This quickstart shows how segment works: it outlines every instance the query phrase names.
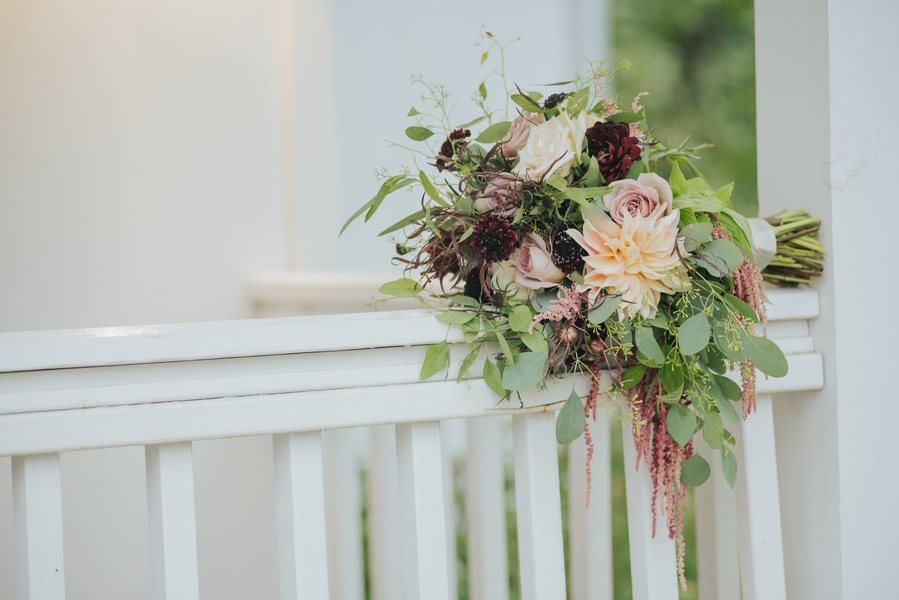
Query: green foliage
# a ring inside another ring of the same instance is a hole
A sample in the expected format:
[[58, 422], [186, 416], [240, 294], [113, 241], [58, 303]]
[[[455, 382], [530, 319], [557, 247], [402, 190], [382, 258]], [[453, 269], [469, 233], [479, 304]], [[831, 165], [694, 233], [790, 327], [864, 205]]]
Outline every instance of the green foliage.
[[670, 405], [666, 419], [666, 424], [668, 432], [675, 441], [681, 446], [685, 446], [689, 441], [696, 430], [697, 424], [697, 419], [693, 412], [688, 408], [679, 404]]
[[420, 372], [420, 379], [424, 380], [447, 368], [449, 364], [449, 348], [447, 342], [440, 342], [429, 347], [426, 353]]
[[584, 406], [580, 398], [576, 392], [572, 391], [570, 395], [560, 410], [556, 422], [556, 435], [558, 443], [563, 445], [571, 443], [583, 434], [586, 422], [585, 415]]
[[543, 352], [524, 352], [518, 355], [518, 359], [514, 365], [507, 365], [503, 373], [502, 382], [502, 386], [508, 390], [522, 390], [535, 387], [543, 381], [545, 374], [545, 367], [547, 360], [547, 353]]
[[677, 336], [679, 348], [682, 354], [687, 355], [696, 354], [705, 348], [708, 344], [711, 333], [710, 325], [706, 314], [701, 312], [694, 315], [681, 324], [678, 330]]
[[681, 468], [681, 481], [686, 485], [693, 487], [700, 485], [706, 481], [710, 474], [710, 467], [707, 461], [698, 454], [695, 454], [682, 463]]
[[407, 278], [399, 278], [399, 279], [380, 285], [379, 292], [383, 294], [395, 297], [408, 297], [415, 296], [423, 290], [422, 286], [417, 281]]

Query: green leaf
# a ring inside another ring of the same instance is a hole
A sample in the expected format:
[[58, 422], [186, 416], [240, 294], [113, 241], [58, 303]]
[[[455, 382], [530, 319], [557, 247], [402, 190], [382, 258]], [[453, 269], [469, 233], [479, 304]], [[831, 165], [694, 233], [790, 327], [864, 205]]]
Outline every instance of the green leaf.
[[692, 411], [682, 405], [677, 404], [670, 407], [667, 414], [666, 421], [667, 430], [671, 436], [680, 446], [684, 446], [688, 443], [696, 429], [697, 421], [695, 416]]
[[682, 323], [678, 329], [677, 335], [678, 345], [682, 354], [686, 355], [690, 355], [698, 353], [708, 345], [709, 340], [711, 333], [711, 329], [707, 318], [704, 313], [697, 313]]
[[745, 259], [743, 254], [733, 242], [723, 239], [710, 241], [698, 248], [691, 261], [702, 267], [712, 275], [716, 277], [723, 277], [728, 275], [743, 263]]
[[644, 365], [634, 365], [622, 371], [621, 378], [621, 388], [626, 391], [632, 389], [641, 383], [646, 375], [647, 369]]
[[411, 107], [407, 114], [408, 117], [413, 117], [419, 115], [420, 113], [415, 107]]
[[483, 372], [483, 377], [486, 384], [498, 395], [504, 398], [507, 394], [507, 391], [503, 388], [502, 381], [502, 373], [496, 363], [488, 359], [485, 362]]
[[737, 471], [737, 460], [734, 451], [730, 449], [724, 448], [722, 451], [722, 470], [725, 478], [731, 488], [734, 488]]
[[665, 361], [665, 356], [655, 337], [651, 327], [641, 326], [635, 328], [635, 340], [638, 350], [647, 358], [657, 366], [661, 366]]
[[573, 117], [577, 115], [585, 109], [586, 109], [589, 98], [589, 88], [581, 88], [569, 96], [567, 103], [567, 113]]
[[397, 175], [391, 177], [384, 181], [375, 196], [373, 197], [349, 217], [340, 230], [339, 235], [342, 235], [352, 222], [364, 213], [366, 214], [364, 221], [368, 221], [377, 210], [388, 195], [415, 182], [415, 180], [404, 175]]
[[610, 189], [607, 187], [592, 187], [588, 188], [574, 187], [569, 187], [567, 181], [560, 175], [556, 173], [544, 182], [561, 193], [564, 197], [582, 206], [588, 206], [594, 208], [590, 200], [602, 197]]
[[556, 300], [558, 296], [556, 292], [540, 292], [531, 301], [532, 306], [536, 312], [543, 312], [549, 309], [550, 303]]
[[435, 133], [426, 127], [418, 126], [411, 126], [405, 129], [406, 136], [415, 141], [422, 141], [426, 140], [432, 136]]
[[450, 301], [461, 306], [465, 306], [475, 308], [479, 307], [480, 303], [475, 299], [469, 296], [461, 295], [454, 295], [450, 297]]
[[681, 480], [685, 485], [693, 487], [699, 486], [707, 480], [710, 474], [710, 467], [707, 461], [698, 454], [695, 454], [684, 461], [681, 465]]
[[442, 198], [438, 190], [431, 181], [429, 177], [423, 171], [419, 171], [419, 178], [424, 190], [429, 197], [440, 204], [446, 205], [446, 202]]
[[719, 375], [712, 375], [711, 378], [719, 387], [724, 398], [733, 401], [740, 400], [742, 397], [742, 390], [738, 384], [728, 377]]
[[693, 252], [704, 242], [708, 239], [712, 232], [714, 226], [709, 222], [697, 222], [697, 223], [683, 227], [680, 232], [681, 235], [684, 239], [684, 247], [687, 252]]
[[723, 297], [724, 303], [733, 311], [754, 323], [758, 322], [758, 316], [755, 310], [745, 302], [730, 294], [725, 294]]
[[506, 360], [511, 366], [515, 361], [514, 356], [510, 346], [507, 340], [503, 334], [494, 327], [493, 332], [497, 338], [497, 340], [504, 355]]
[[788, 363], [781, 349], [772, 341], [766, 338], [757, 336], [749, 335], [748, 339], [749, 355], [755, 367], [767, 375], [775, 377], [782, 377], [786, 375], [788, 371]]
[[543, 108], [537, 100], [523, 94], [517, 93], [511, 95], [510, 98], [513, 102], [527, 112], [532, 112], [543, 113]]
[[385, 229], [378, 234], [379, 237], [383, 236], [398, 230], [412, 223], [422, 220], [425, 216], [425, 210], [420, 210], [401, 219], [389, 227]]
[[513, 308], [508, 318], [510, 328], [514, 331], [520, 333], [526, 333], [529, 331], [531, 322], [533, 317], [532, 313], [529, 307], [525, 305], [519, 305]]
[[548, 352], [548, 343], [545, 334], [542, 329], [538, 327], [534, 332], [521, 334], [520, 338], [527, 348], [534, 352]]
[[414, 280], [406, 278], [402, 278], [380, 285], [379, 292], [383, 294], [395, 297], [410, 297], [416, 295], [424, 289], [419, 283]]
[[556, 422], [556, 435], [558, 443], [564, 445], [569, 444], [580, 437], [584, 432], [586, 424], [584, 406], [580, 398], [576, 392], [572, 391], [570, 395], [560, 410]]
[[543, 352], [522, 352], [514, 365], [508, 365], [503, 372], [502, 384], [505, 389], [512, 390], [520, 390], [534, 387], [543, 381], [544, 377], [545, 367], [547, 360], [547, 353]]
[[488, 57], [488, 51], [484, 51], [481, 55], [480, 60], [480, 65], [482, 65], [487, 61]]
[[447, 342], [440, 342], [429, 347], [425, 354], [425, 358], [420, 371], [420, 379], [425, 380], [449, 366], [449, 348]]
[[439, 313], [436, 317], [438, 320], [445, 323], [459, 325], [465, 324], [475, 318], [475, 315], [469, 312], [457, 311], [447, 311]]
[[507, 134], [511, 126], [511, 122], [507, 121], [503, 121], [494, 124], [485, 129], [476, 139], [476, 141], [487, 144], [495, 143], [503, 139]]
[[660, 378], [665, 391], [669, 394], [679, 394], [682, 392], [684, 383], [683, 371], [679, 365], [671, 362], [666, 362], [662, 367], [660, 374]]
[[748, 357], [748, 346], [745, 332], [740, 328], [734, 328], [728, 329], [723, 322], [717, 322], [714, 328], [713, 337], [715, 345], [725, 357], [734, 362], [744, 362]]
[[714, 412], [710, 412], [705, 415], [702, 428], [703, 437], [710, 447], [714, 449], [719, 449], [723, 447], [723, 439], [724, 431], [720, 413]]
[[726, 399], [721, 399], [715, 398], [715, 403], [722, 417], [735, 424], [740, 424], [741, 420], [732, 403], [732, 402]]
[[603, 323], [615, 312], [621, 301], [621, 296], [607, 296], [596, 306], [588, 311], [588, 321], [594, 324], [598, 325]]
[[677, 197], [686, 192], [687, 190], [687, 182], [681, 170], [678, 162], [672, 162], [671, 171], [669, 178], [669, 183], [672, 189], [672, 194]]
[[482, 100], [486, 100], [487, 96], [487, 90], [485, 85], [482, 81], [479, 86], [478, 91], [479, 95]]
[[471, 367], [478, 358], [481, 348], [481, 344], [475, 344], [462, 360], [459, 371], [457, 375], [457, 379], [460, 380], [464, 379], [468, 374]]

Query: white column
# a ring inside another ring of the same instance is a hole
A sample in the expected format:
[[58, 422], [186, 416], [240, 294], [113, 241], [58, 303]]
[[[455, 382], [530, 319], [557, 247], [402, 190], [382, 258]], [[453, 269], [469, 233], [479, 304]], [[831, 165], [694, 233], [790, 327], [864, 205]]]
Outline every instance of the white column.
[[787, 592], [791, 598], [889, 597], [895, 589], [894, 563], [899, 551], [899, 523], [894, 516], [899, 501], [899, 456], [889, 446], [899, 414], [896, 388], [890, 380], [897, 367], [893, 343], [899, 336], [899, 321], [892, 318], [899, 286], [895, 276], [899, 254], [895, 241], [899, 207], [895, 199], [895, 166], [899, 161], [899, 120], [895, 119], [899, 80], [891, 62], [899, 53], [899, 39], [893, 30], [899, 19], [899, 3], [878, 0], [756, 0], [758, 156], [760, 209], [764, 215], [786, 208], [805, 207], [825, 220], [821, 237], [829, 252], [825, 275], [816, 285], [821, 297], [821, 317], [811, 324], [817, 351], [824, 355], [826, 385], [821, 392], [793, 395], [775, 404]]

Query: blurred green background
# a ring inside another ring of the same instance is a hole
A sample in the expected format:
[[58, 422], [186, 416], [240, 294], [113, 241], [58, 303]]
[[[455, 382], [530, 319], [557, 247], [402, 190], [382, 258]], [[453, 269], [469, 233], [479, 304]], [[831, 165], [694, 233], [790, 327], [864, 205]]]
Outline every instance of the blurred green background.
[[627, 58], [633, 66], [619, 73], [615, 80], [618, 97], [623, 101], [642, 91], [651, 91], [643, 101], [656, 137], [662, 141], [680, 141], [689, 135], [693, 143], [711, 143], [716, 147], [705, 150], [698, 166], [715, 186], [735, 181], [733, 201], [737, 209], [749, 216], [757, 215], [754, 44], [754, 6], [751, 0], [639, 0], [608, 0], [611, 10], [614, 62]]

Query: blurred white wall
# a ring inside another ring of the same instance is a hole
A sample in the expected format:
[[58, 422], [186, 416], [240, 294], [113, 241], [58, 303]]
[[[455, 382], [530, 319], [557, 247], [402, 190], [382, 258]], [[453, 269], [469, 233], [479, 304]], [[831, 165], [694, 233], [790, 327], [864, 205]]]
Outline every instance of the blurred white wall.
[[[411, 194], [392, 198], [374, 224], [353, 229], [339, 242], [335, 233], [346, 216], [376, 190], [373, 168], [400, 164], [399, 155], [384, 151], [384, 138], [401, 138], [407, 110], [417, 99], [407, 82], [417, 71], [457, 92], [459, 123], [472, 114], [463, 108], [480, 80], [477, 43], [482, 22], [502, 39], [523, 38], [509, 50], [508, 72], [512, 80], [530, 84], [566, 78], [607, 48], [601, 2], [570, 0], [554, 4], [532, 0], [489, 2], [306, 0], [46, 0], [0, 0], [0, 331], [234, 318], [247, 315], [241, 285], [248, 275], [267, 268], [383, 270], [393, 249], [372, 239], [378, 225], [391, 223], [418, 202]], [[139, 448], [69, 454], [64, 461], [67, 585], [74, 600], [146, 599], [149, 585], [143, 455]], [[205, 599], [274, 598], [274, 527], [271, 517], [270, 440], [258, 439], [197, 444], [201, 587]], [[13, 574], [9, 461], [0, 461], [0, 598], [13, 597]]]

